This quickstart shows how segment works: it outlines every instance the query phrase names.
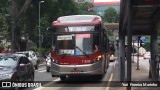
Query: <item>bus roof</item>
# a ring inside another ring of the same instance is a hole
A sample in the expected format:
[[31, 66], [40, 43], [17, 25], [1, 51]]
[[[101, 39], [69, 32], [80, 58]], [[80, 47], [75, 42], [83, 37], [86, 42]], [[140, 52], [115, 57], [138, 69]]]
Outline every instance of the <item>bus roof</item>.
[[101, 17], [97, 15], [71, 15], [69, 16], [63, 16], [58, 18], [57, 20], [52, 23], [52, 26], [56, 26], [67, 25], [91, 25], [100, 24], [101, 22]]

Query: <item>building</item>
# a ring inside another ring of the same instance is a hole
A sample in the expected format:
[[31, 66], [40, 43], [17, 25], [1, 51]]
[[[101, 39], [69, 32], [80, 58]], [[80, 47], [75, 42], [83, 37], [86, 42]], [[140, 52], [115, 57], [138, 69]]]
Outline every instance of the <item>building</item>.
[[104, 15], [104, 11], [108, 8], [111, 7], [115, 8], [116, 11], [120, 11], [120, 1], [116, 0], [118, 1], [113, 1], [99, 2], [94, 2], [92, 3], [94, 7], [93, 6], [93, 10], [99, 14], [99, 15], [103, 16]]

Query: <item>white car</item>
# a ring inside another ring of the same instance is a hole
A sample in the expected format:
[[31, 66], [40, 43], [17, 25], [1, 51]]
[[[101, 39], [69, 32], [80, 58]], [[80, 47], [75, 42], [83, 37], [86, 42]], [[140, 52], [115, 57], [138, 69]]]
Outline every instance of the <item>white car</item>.
[[150, 52], [146, 52], [144, 55], [144, 59], [150, 59], [151, 57], [151, 53]]
[[24, 54], [27, 58], [28, 56], [28, 58], [32, 63], [34, 65], [35, 69], [38, 69], [38, 66], [39, 62], [35, 52], [33, 51], [23, 51], [21, 52], [14, 52], [17, 54]]

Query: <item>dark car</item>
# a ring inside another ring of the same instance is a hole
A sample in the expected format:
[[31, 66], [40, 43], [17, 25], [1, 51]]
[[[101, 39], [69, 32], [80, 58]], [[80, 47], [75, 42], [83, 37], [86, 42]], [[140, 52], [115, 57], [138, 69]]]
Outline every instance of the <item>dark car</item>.
[[30, 60], [25, 56], [24, 55], [16, 54], [0, 54], [0, 81], [19, 81], [17, 82], [22, 81], [28, 81], [33, 82], [34, 80], [34, 67]]

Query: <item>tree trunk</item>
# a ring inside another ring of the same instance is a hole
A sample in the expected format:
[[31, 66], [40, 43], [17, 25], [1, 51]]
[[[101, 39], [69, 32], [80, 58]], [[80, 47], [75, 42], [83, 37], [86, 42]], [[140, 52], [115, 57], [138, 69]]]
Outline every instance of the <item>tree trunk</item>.
[[12, 0], [12, 50], [11, 48], [12, 52], [19, 51], [20, 49], [21, 34], [20, 33], [20, 25], [19, 27], [22, 18], [22, 14], [24, 14], [32, 0], [26, 0], [23, 6], [22, 5], [22, 9], [21, 7], [19, 11], [18, 8], [18, 0]]

